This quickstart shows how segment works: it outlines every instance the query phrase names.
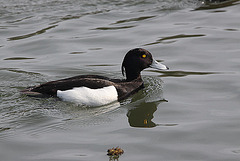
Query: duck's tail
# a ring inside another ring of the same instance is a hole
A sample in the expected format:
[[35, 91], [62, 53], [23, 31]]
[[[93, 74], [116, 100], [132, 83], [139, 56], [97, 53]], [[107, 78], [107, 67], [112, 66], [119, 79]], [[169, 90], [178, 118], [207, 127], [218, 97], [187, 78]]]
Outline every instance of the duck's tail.
[[20, 90], [21, 94], [22, 94], [32, 97], [47, 97], [47, 96], [41, 93], [32, 91], [32, 89], [35, 87], [29, 87], [25, 89], [21, 91]]

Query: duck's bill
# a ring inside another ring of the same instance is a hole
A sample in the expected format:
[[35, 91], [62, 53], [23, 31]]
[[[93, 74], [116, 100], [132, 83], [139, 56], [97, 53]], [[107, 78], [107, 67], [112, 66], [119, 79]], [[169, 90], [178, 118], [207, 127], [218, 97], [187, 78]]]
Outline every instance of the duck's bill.
[[160, 70], [168, 70], [169, 68], [165, 65], [160, 63], [155, 60], [153, 60], [152, 64], [149, 66], [152, 68]]

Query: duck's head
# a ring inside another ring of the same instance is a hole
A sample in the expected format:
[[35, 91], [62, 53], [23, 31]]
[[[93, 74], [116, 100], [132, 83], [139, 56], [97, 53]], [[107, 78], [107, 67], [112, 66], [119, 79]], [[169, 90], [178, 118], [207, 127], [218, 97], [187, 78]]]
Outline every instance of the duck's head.
[[135, 79], [139, 77], [140, 76], [140, 72], [146, 68], [154, 68], [160, 70], [166, 70], [169, 68], [153, 59], [152, 54], [148, 51], [144, 49], [140, 48], [136, 48], [131, 50], [125, 55], [122, 65], [122, 74], [126, 73], [127, 82]]

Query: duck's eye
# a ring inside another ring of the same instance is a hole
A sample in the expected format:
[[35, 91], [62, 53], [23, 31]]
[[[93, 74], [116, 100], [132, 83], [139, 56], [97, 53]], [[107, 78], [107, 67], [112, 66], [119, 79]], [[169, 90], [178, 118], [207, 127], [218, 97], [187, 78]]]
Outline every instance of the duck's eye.
[[143, 53], [142, 58], [146, 58], [147, 56], [148, 55], [144, 54]]

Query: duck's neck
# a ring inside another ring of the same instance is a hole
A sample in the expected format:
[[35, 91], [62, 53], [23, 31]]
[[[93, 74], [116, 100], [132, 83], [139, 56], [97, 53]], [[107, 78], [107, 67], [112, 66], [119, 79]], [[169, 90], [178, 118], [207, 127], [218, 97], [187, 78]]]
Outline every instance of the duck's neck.
[[126, 81], [132, 81], [137, 79], [141, 79], [142, 80], [140, 73], [141, 72], [127, 72], [126, 70]]

